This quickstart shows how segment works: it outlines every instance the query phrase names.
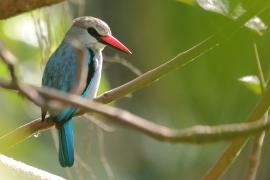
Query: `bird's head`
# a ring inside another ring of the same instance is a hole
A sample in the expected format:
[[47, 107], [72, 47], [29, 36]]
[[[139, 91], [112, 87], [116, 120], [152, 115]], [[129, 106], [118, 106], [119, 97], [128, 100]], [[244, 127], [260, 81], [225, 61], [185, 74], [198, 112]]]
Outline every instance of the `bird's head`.
[[122, 44], [122, 43], [112, 36], [111, 31], [108, 25], [103, 21], [97, 18], [92, 17], [88, 16], [84, 16], [86, 17], [81, 17], [74, 19], [73, 24], [70, 29], [67, 33], [65, 39], [70, 40], [74, 40], [78, 41], [84, 46], [88, 48], [90, 48], [96, 51], [100, 51], [103, 50], [106, 45], [108, 45], [126, 53], [127, 53], [131, 54], [130, 50]]

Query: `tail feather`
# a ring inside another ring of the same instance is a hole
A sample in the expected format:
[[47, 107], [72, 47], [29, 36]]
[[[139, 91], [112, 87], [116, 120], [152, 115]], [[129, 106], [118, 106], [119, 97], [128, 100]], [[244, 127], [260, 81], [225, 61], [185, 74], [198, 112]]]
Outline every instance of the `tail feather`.
[[62, 167], [70, 167], [73, 165], [74, 161], [74, 153], [73, 142], [73, 138], [72, 121], [70, 120], [66, 122], [62, 125], [62, 126], [58, 128], [59, 144], [59, 161]]

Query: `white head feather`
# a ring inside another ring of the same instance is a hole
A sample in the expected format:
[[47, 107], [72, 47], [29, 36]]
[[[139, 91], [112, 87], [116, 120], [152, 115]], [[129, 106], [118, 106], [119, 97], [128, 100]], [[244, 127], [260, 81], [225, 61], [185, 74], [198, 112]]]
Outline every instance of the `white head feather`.
[[89, 28], [93, 28], [98, 34], [102, 36], [111, 35], [111, 31], [108, 25], [103, 21], [97, 18], [96, 18], [88, 16], [83, 17], [75, 18], [72, 25], [66, 34], [64, 40], [65, 41], [69, 42], [70, 41], [75, 41], [79, 42], [83, 46], [87, 48], [91, 48], [93, 50], [98, 52], [102, 50], [103, 50], [106, 45], [102, 43], [99, 42], [96, 37], [93, 37], [88, 31]]

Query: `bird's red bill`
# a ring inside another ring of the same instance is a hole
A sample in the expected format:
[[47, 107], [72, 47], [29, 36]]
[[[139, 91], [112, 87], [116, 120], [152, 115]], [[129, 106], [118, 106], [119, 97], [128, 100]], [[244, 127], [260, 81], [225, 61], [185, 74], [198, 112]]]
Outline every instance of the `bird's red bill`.
[[119, 41], [117, 39], [110, 35], [108, 35], [100, 37], [100, 39], [103, 43], [111, 46], [126, 53], [132, 54], [130, 50]]

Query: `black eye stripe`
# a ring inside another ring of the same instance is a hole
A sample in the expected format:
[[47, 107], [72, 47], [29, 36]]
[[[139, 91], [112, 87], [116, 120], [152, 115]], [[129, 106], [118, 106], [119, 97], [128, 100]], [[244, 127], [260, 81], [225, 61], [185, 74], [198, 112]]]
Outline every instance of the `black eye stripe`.
[[99, 38], [101, 36], [94, 28], [90, 27], [91, 28], [87, 28], [87, 32], [92, 36], [95, 38]]

